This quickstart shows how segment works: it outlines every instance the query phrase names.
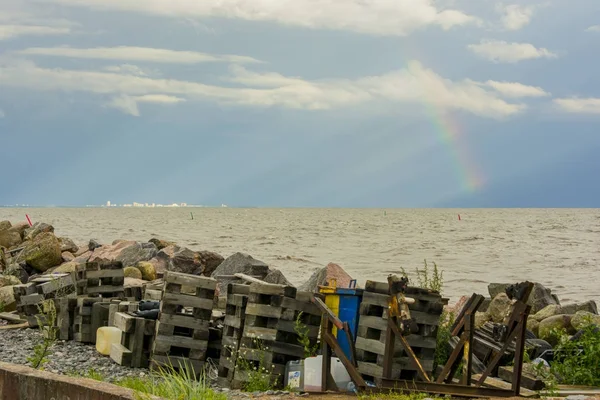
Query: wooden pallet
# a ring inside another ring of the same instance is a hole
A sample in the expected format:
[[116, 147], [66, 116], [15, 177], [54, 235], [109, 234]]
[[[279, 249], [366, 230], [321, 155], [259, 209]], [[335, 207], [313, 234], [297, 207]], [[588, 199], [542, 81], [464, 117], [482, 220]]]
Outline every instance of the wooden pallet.
[[77, 298], [62, 297], [54, 300], [55, 307], [57, 312], [56, 324], [57, 330], [57, 337], [61, 340], [74, 340], [74, 333], [73, 326], [75, 315], [75, 310], [77, 306]]
[[114, 361], [120, 365], [136, 368], [147, 368], [148, 366], [156, 328], [156, 321], [137, 317], [125, 312], [117, 312], [113, 317], [113, 326], [117, 327], [122, 333], [120, 344], [113, 344], [111, 348], [110, 356]]
[[138, 311], [139, 307], [139, 302], [135, 301], [112, 301], [110, 305], [109, 304], [109, 309], [108, 326], [115, 326], [114, 320], [116, 312], [126, 312], [124, 313], [130, 312], [130, 313]]
[[169, 271], [164, 274], [164, 287], [159, 316], [156, 326], [156, 335], [152, 350], [151, 367], [170, 365], [178, 369], [184, 365], [192, 368], [197, 375], [201, 372], [207, 355], [209, 336], [209, 325], [212, 313], [217, 283], [214, 279]]
[[64, 274], [52, 274], [35, 278], [26, 284], [17, 285], [13, 286], [13, 292], [17, 305], [17, 311], [28, 320], [30, 327], [38, 327], [40, 321], [45, 324], [45, 315], [40, 308], [43, 307], [45, 301], [52, 300], [63, 297], [76, 297], [75, 275], [66, 273]]
[[[359, 311], [359, 321], [356, 342], [356, 351], [359, 370], [362, 375], [369, 379], [376, 380], [383, 377], [383, 371], [388, 320], [389, 288], [388, 283], [383, 283], [367, 281]], [[417, 301], [409, 306], [411, 317], [416, 320], [419, 329], [417, 333], [408, 335], [405, 338], [422, 364], [423, 368], [428, 374], [432, 373], [438, 328], [440, 321], [440, 317], [443, 310], [444, 301], [438, 293], [418, 288], [408, 287], [405, 296], [413, 298]], [[396, 341], [394, 351], [394, 358], [392, 370], [392, 379], [402, 379], [409, 380], [418, 379], [417, 368], [413, 365], [400, 342]]]
[[92, 320], [94, 304], [102, 302], [102, 299], [97, 297], [92, 298], [80, 297], [77, 300], [77, 304], [74, 311], [73, 330], [73, 340], [84, 343], [95, 343], [96, 335], [96, 330], [93, 329]]
[[122, 262], [113, 261], [109, 262], [103, 261], [97, 261], [93, 262], [88, 262], [81, 268], [77, 269], [78, 291], [90, 297], [115, 298], [125, 298], [124, 283], [124, 274]]
[[313, 344], [316, 344], [321, 320], [321, 312], [311, 301], [311, 293], [298, 292], [295, 288], [269, 284], [252, 283], [245, 312], [245, 318], [242, 336], [240, 340], [237, 355], [238, 360], [231, 384], [231, 388], [240, 388], [249, 380], [248, 369], [266, 367], [273, 384], [280, 386], [287, 362], [303, 359], [306, 351], [299, 341], [299, 336], [296, 330], [296, 319], [300, 316], [300, 321], [309, 328], [309, 336]]
[[251, 286], [238, 284], [229, 284], [227, 287], [227, 302], [225, 308], [225, 314], [221, 342], [221, 351], [219, 360], [218, 375], [217, 381], [221, 387], [229, 387], [231, 382], [234, 378], [235, 368], [235, 360], [243, 330], [246, 316], [245, 313]]

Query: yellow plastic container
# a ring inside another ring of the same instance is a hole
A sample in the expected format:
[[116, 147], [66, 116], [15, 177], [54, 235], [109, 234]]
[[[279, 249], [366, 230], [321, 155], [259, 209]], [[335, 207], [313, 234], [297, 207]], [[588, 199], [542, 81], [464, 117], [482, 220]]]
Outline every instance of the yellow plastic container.
[[[337, 282], [334, 278], [330, 281], [329, 281], [327, 286], [320, 286], [319, 289], [320, 293], [325, 295], [325, 303], [335, 316], [339, 316], [339, 311], [340, 297], [336, 294]], [[337, 337], [337, 329], [334, 325], [332, 331], [334, 337]]]
[[121, 330], [115, 327], [102, 327], [97, 330], [96, 339], [96, 348], [99, 353], [106, 356], [110, 355], [110, 352], [112, 344], [121, 344]]

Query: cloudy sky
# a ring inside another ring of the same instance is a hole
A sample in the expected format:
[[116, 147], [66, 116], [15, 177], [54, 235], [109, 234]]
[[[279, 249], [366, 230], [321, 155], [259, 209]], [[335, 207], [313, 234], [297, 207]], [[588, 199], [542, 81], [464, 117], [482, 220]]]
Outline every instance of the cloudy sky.
[[0, 204], [84, 205], [105, 203], [148, 202], [243, 206], [408, 207], [600, 207], [600, 2], [596, 0], [517, 0], [510, 2], [485, 0], [0, 0]]

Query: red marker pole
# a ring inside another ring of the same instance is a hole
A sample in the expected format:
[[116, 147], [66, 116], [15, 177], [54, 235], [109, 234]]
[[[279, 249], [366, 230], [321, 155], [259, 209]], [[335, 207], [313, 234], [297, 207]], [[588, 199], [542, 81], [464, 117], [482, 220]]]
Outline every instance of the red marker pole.
[[458, 220], [461, 221], [461, 217], [459, 213], [458, 216]]
[[26, 214], [26, 217], [28, 222], [31, 228], [32, 224], [33, 225], [29, 216]]

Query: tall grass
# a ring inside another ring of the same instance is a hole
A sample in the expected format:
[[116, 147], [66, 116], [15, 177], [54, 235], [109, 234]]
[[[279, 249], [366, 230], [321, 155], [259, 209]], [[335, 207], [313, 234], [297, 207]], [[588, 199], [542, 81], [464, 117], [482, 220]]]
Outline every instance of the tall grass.
[[211, 389], [204, 374], [201, 374], [199, 379], [196, 379], [196, 374], [192, 367], [186, 365], [176, 369], [170, 365], [164, 367], [160, 367], [151, 375], [144, 377], [128, 377], [116, 382], [117, 385], [136, 391], [136, 400], [145, 400], [150, 399], [152, 395], [175, 400], [227, 400], [225, 394], [218, 393]]

